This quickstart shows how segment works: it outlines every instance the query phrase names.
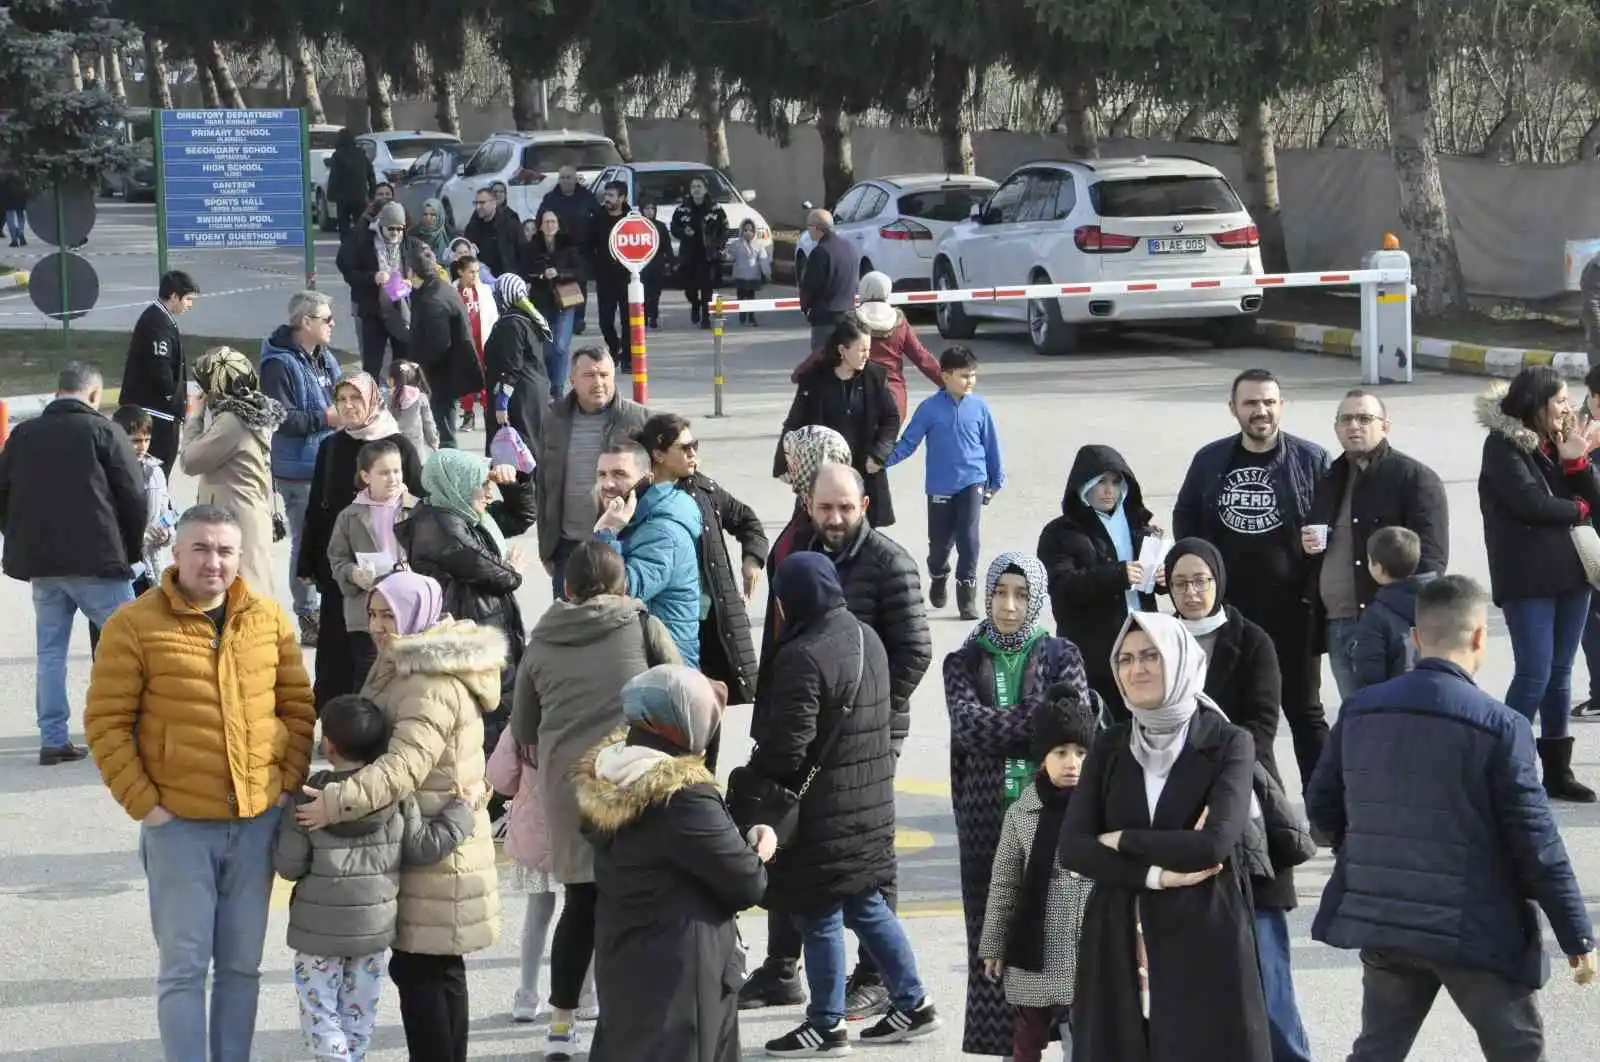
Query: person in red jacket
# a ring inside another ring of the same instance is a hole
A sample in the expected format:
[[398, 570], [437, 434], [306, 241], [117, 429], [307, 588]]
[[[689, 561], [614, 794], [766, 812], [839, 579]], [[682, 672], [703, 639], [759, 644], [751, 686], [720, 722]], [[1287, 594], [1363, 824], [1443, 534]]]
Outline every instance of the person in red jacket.
[[[858, 289], [860, 303], [853, 313], [856, 320], [871, 336], [870, 361], [884, 367], [902, 425], [907, 422], [908, 403], [904, 367], [908, 358], [936, 388], [942, 388], [943, 384], [939, 362], [923, 345], [903, 313], [885, 302], [893, 288], [889, 276], [879, 272], [871, 272], [861, 279]], [[790, 381], [797, 383], [804, 372], [815, 366], [824, 355], [824, 349], [819, 348], [794, 370]]]

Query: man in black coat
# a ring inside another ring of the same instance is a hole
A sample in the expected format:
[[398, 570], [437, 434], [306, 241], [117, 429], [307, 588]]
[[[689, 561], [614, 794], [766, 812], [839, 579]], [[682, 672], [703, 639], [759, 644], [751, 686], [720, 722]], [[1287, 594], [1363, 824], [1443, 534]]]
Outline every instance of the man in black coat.
[[810, 323], [810, 348], [814, 351], [823, 348], [836, 323], [854, 308], [859, 270], [851, 249], [835, 232], [833, 217], [827, 210], [816, 209], [808, 214], [807, 227], [815, 243], [799, 282], [800, 307]]
[[[834, 562], [849, 611], [878, 635], [888, 656], [890, 681], [891, 742], [896, 758], [910, 729], [910, 699], [932, 661], [931, 635], [924, 607], [917, 562], [903, 546], [869, 524], [861, 475], [849, 466], [824, 463], [814, 480], [809, 501], [813, 533], [795, 551], [820, 553]], [[799, 935], [789, 918], [769, 917], [768, 959], [741, 991], [741, 1007], [782, 1006], [796, 1001], [801, 992], [795, 965], [801, 952]], [[880, 975], [864, 951], [850, 984], [847, 1012], [855, 1020], [886, 1011], [890, 1002]], [[758, 696], [774, 647], [782, 643], [785, 618], [772, 609], [764, 631]], [[893, 880], [884, 889], [892, 909], [897, 900]]]
[[483, 390], [483, 372], [477, 358], [468, 315], [456, 289], [439, 275], [432, 250], [415, 239], [406, 245], [404, 267], [412, 286], [409, 333], [405, 340], [407, 350], [426, 375], [433, 398], [431, 403], [441, 448], [455, 448], [455, 406], [462, 395]]
[[[599, 220], [600, 206], [593, 192], [581, 183], [575, 166], [563, 165], [558, 172], [557, 184], [542, 199], [538, 211], [539, 218], [547, 211], [555, 213], [560, 222], [560, 231], [569, 237], [580, 256], [580, 286], [586, 297], [595, 264], [591, 257], [591, 231]], [[577, 305], [574, 323], [574, 334], [582, 335], [585, 331], [586, 301]]]
[[503, 274], [516, 272], [523, 240], [520, 223], [513, 212], [501, 206], [492, 186], [484, 186], [475, 192], [475, 211], [462, 234], [478, 248], [480, 262], [497, 278]]
[[61, 371], [55, 398], [37, 418], [19, 424], [0, 450], [0, 533], [4, 539], [2, 568], [9, 577], [30, 583], [36, 615], [36, 708], [41, 740], [39, 764], [52, 765], [84, 759], [88, 752], [69, 740], [70, 707], [67, 689], [67, 657], [75, 614], [83, 612], [92, 625], [103, 627], [115, 610], [132, 599], [132, 564], [141, 559], [147, 523], [147, 503], [139, 464], [126, 434], [98, 411], [104, 385], [100, 371], [76, 361]]
[[1537, 995], [1550, 973], [1536, 909], [1542, 909], [1580, 985], [1593, 979], [1596, 971], [1594, 928], [1538, 776], [1531, 724], [1475, 685], [1474, 676], [1487, 654], [1487, 594], [1466, 576], [1449, 575], [1430, 581], [1418, 594], [1414, 637], [1422, 658], [1413, 672], [1358, 692], [1346, 701], [1305, 800], [1311, 823], [1335, 839], [1336, 863], [1311, 930], [1314, 939], [1338, 948], [1360, 949], [1363, 969], [1363, 1027], [1349, 1057], [1355, 1062], [1404, 1058], [1443, 986], [1477, 1034], [1486, 1059], [1531, 1061], [1545, 1058]]
[[1360, 618], [1379, 590], [1367, 567], [1368, 537], [1385, 526], [1403, 527], [1415, 532], [1421, 541], [1420, 573], [1442, 573], [1447, 566], [1449, 547], [1447, 498], [1440, 478], [1428, 466], [1392, 448], [1388, 440], [1390, 422], [1382, 399], [1357, 388], [1348, 392], [1338, 407], [1334, 427], [1344, 450], [1318, 484], [1307, 526], [1302, 531], [1302, 546], [1310, 559], [1308, 591], [1314, 618], [1313, 638], [1323, 635], [1341, 698], [1348, 697], [1360, 687], [1351, 654]]
[[192, 308], [199, 289], [192, 277], [181, 271], [171, 271], [159, 278], [158, 299], [143, 311], [130, 337], [119, 398], [120, 405], [137, 405], [151, 415], [152, 425], [149, 453], [161, 462], [164, 475], [170, 479], [177, 454], [181, 428], [188, 410], [188, 373], [177, 318]]
[[326, 202], [335, 209], [340, 239], [344, 238], [353, 227], [358, 227], [363, 214], [376, 193], [376, 178], [372, 163], [358, 142], [353, 129], [345, 128], [338, 133], [335, 150], [328, 159], [325, 189]]
[[590, 229], [588, 256], [593, 265], [598, 310], [602, 335], [620, 373], [625, 376], [631, 374], [631, 351], [627, 292], [630, 276], [628, 269], [615, 259], [608, 248], [611, 231], [629, 215], [626, 183], [612, 180], [603, 190], [602, 211]]
[[796, 1054], [805, 1047], [847, 1042], [844, 966], [826, 961], [842, 937], [846, 918], [884, 963], [895, 1001], [884, 1020], [860, 1035], [864, 1041], [914, 1038], [937, 1029], [938, 1019], [921, 986], [909, 944], [885, 897], [895, 877], [894, 752], [891, 663], [877, 634], [850, 612], [837, 568], [824, 553], [802, 552], [788, 556], [775, 573], [772, 590], [785, 623], [760, 684], [752, 721], [751, 772], [796, 792], [804, 788], [793, 838], [786, 840], [769, 866], [768, 906], [802, 915], [810, 998], [805, 1025], [766, 1045], [772, 1054]]

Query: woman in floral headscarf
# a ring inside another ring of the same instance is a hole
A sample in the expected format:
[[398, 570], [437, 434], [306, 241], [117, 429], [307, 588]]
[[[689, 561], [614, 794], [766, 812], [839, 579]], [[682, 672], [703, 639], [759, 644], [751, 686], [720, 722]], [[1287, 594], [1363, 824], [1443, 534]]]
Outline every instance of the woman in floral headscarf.
[[324, 439], [317, 452], [295, 576], [315, 583], [323, 599], [316, 648], [315, 698], [318, 709], [332, 697], [356, 691], [356, 669], [344, 616], [344, 597], [332, 571], [328, 551], [335, 522], [342, 511], [355, 501], [360, 488], [357, 476], [359, 451], [369, 442], [392, 441], [400, 450], [403, 481], [413, 494], [420, 493], [421, 465], [417, 452], [381, 399], [375, 379], [363, 371], [341, 378], [334, 390], [334, 402], [342, 427]]
[[1006, 1003], [1003, 985], [987, 978], [979, 952], [994, 858], [1006, 809], [1019, 798], [1041, 765], [1030, 760], [1031, 720], [1054, 686], [1063, 685], [1085, 701], [1089, 698], [1084, 662], [1078, 649], [1066, 640], [1050, 636], [1037, 622], [1048, 600], [1047, 575], [1037, 558], [1024, 553], [1013, 552], [999, 555], [989, 567], [985, 584], [986, 615], [961, 648], [946, 657], [943, 668], [945, 694], [951, 725], [951, 785], [958, 844], [967, 942], [968, 981], [962, 1051], [973, 1055], [1010, 1056], [1015, 1028], [1014, 1010]]
[[271, 551], [275, 503], [270, 470], [270, 444], [272, 434], [286, 417], [282, 405], [262, 393], [254, 365], [243, 353], [225, 346], [207, 350], [194, 364], [194, 373], [202, 392], [203, 411], [185, 422], [179, 467], [199, 480], [197, 503], [213, 505], [233, 513], [240, 523], [242, 539], [239, 573], [251, 588], [269, 597], [275, 596]]

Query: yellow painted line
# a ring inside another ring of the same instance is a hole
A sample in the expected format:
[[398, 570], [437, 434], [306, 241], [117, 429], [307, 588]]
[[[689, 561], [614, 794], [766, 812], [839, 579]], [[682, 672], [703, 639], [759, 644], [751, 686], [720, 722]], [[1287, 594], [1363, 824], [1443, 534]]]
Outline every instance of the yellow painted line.
[[1539, 350], [1523, 350], [1523, 363], [1525, 367], [1531, 365], [1548, 365], [1553, 363], [1555, 359], [1555, 351]]
[[1462, 343], [1451, 343], [1449, 357], [1451, 362], [1460, 362], [1469, 366], [1480, 368], [1484, 365], [1487, 355], [1487, 347]]
[[724, 377], [720, 375], [714, 377], [714, 384], [717, 386], [723, 386], [725, 382]]
[[1327, 328], [1323, 334], [1322, 343], [1324, 347], [1335, 347], [1345, 351], [1357, 347], [1357, 334], [1354, 330], [1339, 328]]
[[1380, 294], [1376, 296], [1378, 302], [1383, 303], [1403, 303], [1409, 301], [1409, 295], [1406, 293], [1391, 293], [1389, 294]]
[[907, 795], [929, 797], [948, 797], [951, 791], [948, 781], [929, 779], [903, 778], [896, 778], [895, 791]]

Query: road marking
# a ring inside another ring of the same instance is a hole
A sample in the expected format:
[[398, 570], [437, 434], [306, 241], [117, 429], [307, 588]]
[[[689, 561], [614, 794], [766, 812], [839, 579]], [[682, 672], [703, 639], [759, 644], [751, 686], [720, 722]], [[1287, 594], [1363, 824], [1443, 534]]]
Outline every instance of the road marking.
[[897, 778], [895, 785], [896, 792], [911, 796], [932, 797], [948, 797], [951, 793], [949, 781], [930, 779], [904, 778]]

